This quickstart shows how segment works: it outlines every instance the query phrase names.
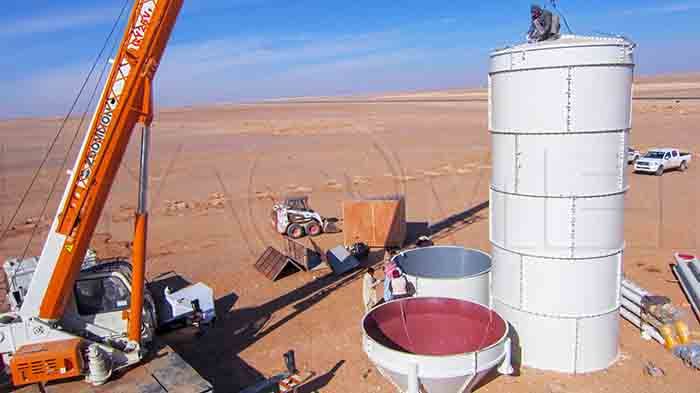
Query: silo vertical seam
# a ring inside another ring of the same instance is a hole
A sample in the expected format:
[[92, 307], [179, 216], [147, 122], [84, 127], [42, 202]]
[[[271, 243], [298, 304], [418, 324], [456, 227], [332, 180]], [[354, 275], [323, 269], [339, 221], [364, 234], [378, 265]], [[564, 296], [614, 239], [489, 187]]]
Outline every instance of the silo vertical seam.
[[501, 201], [503, 205], [503, 240], [504, 246], [505, 248], [509, 248], [508, 232], [507, 228], [508, 216], [508, 198], [504, 197], [501, 200]]
[[521, 154], [519, 150], [519, 135], [517, 134], [513, 137], [515, 138], [514, 145], [514, 155], [515, 153], [514, 161], [514, 193], [518, 193], [519, 179], [520, 157]]
[[542, 230], [543, 242], [547, 242], [547, 239], [549, 239], [547, 214], [548, 210], [548, 205], [551, 200], [547, 197], [549, 194], [547, 179], [548, 181], [548, 159], [547, 150], [544, 150], [543, 155], [543, 166], [544, 164], [543, 173], [543, 193], [544, 197], [543, 202], [543, 213], [544, 225], [542, 226]]
[[524, 310], [526, 301], [525, 298], [525, 275], [524, 258], [521, 254], [519, 257], [520, 263], [520, 278], [519, 282], [520, 286], [520, 308]]
[[549, 167], [548, 156], [548, 151], [546, 148], [543, 152], [543, 189], [542, 196], [547, 199], [550, 196], [548, 184], [549, 175], [548, 171]]
[[512, 71], [514, 67], [514, 52], [513, 52], [509, 54], [509, 66], [508, 71]]
[[493, 219], [494, 204], [493, 199], [494, 191], [491, 189], [489, 189], [489, 197], [488, 214], [489, 220], [488, 218], [489, 224], [488, 222], [489, 234], [489, 239], [493, 239], [494, 234], [493, 229], [494, 226]]
[[524, 66], [526, 59], [526, 53], [523, 49], [523, 51], [518, 52], [514, 62], [513, 61], [513, 65], [512, 69], [520, 69], [524, 68]]
[[579, 329], [580, 329], [579, 325], [580, 319], [577, 318], [575, 321], [575, 337], [574, 352], [574, 356], [573, 373], [576, 374], [578, 369], [578, 363], [579, 363], [578, 359], [580, 352], [581, 343]]
[[[548, 223], [549, 209], [549, 205], [552, 199], [548, 198], [544, 198], [542, 204], [543, 202], [543, 218], [545, 225], [542, 226], [542, 231], [543, 231], [542, 235], [544, 239], [547, 239], [549, 235], [548, 232], [548, 225], [545, 223]], [[543, 252], [541, 252], [541, 254], [546, 254]]]
[[569, 237], [569, 258], [575, 258], [576, 236], [576, 224], [577, 202], [577, 197], [573, 196], [570, 200], [571, 202], [570, 206], [569, 219], [570, 230]]
[[567, 69], [567, 79], [566, 77], [567, 85], [567, 91], [566, 96], [567, 94], [566, 117], [566, 132], [572, 132], [572, 100], [573, 86], [572, 82], [573, 72], [573, 66], [568, 66]]
[[621, 288], [623, 276], [623, 260], [624, 250], [619, 253], [617, 257], [618, 261], [617, 278], [616, 295], [617, 301], [616, 305], [619, 307], [621, 303]]
[[620, 190], [624, 189], [625, 165], [627, 161], [625, 147], [626, 143], [625, 142], [627, 138], [627, 131], [623, 130], [620, 134], [621, 138], [621, 142], [619, 146], [618, 155], [618, 186]]

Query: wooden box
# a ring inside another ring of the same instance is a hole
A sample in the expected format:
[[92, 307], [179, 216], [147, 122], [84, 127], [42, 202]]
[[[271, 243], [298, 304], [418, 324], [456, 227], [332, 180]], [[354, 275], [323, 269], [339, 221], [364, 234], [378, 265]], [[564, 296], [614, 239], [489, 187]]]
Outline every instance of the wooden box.
[[402, 247], [406, 237], [406, 222], [405, 199], [402, 195], [394, 197], [343, 201], [343, 230], [345, 247], [361, 241], [371, 247]]

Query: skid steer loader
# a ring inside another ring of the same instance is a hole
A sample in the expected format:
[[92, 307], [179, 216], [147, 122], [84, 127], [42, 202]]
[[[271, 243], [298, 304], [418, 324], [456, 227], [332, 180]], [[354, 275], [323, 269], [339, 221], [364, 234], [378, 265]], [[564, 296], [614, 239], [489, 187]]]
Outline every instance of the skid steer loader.
[[337, 219], [333, 218], [325, 218], [308, 206], [308, 196], [294, 196], [285, 198], [282, 203], [275, 203], [271, 215], [273, 228], [279, 233], [297, 239], [306, 235], [313, 236], [317, 236], [323, 233], [336, 233], [340, 231], [337, 225]]

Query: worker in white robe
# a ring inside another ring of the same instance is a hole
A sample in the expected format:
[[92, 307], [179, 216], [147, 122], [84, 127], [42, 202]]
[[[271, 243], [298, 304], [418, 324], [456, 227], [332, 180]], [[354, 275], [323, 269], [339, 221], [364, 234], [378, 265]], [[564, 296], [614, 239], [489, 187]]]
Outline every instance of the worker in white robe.
[[363, 277], [363, 303], [365, 307], [365, 311], [367, 312], [377, 304], [378, 301], [375, 287], [382, 281], [378, 281], [374, 276], [374, 269], [369, 267]]

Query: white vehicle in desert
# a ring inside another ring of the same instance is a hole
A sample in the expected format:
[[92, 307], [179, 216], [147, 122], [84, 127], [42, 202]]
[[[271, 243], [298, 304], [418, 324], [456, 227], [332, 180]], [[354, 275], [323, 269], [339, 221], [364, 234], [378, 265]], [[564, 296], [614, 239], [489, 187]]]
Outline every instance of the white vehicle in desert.
[[627, 148], [627, 163], [629, 164], [633, 164], [641, 157], [641, 153], [637, 150], [630, 146], [630, 147]]
[[634, 171], [637, 172], [652, 173], [660, 177], [666, 170], [677, 169], [684, 172], [687, 169], [692, 157], [691, 153], [682, 152], [674, 148], [656, 148], [650, 150], [642, 157], [635, 162]]

